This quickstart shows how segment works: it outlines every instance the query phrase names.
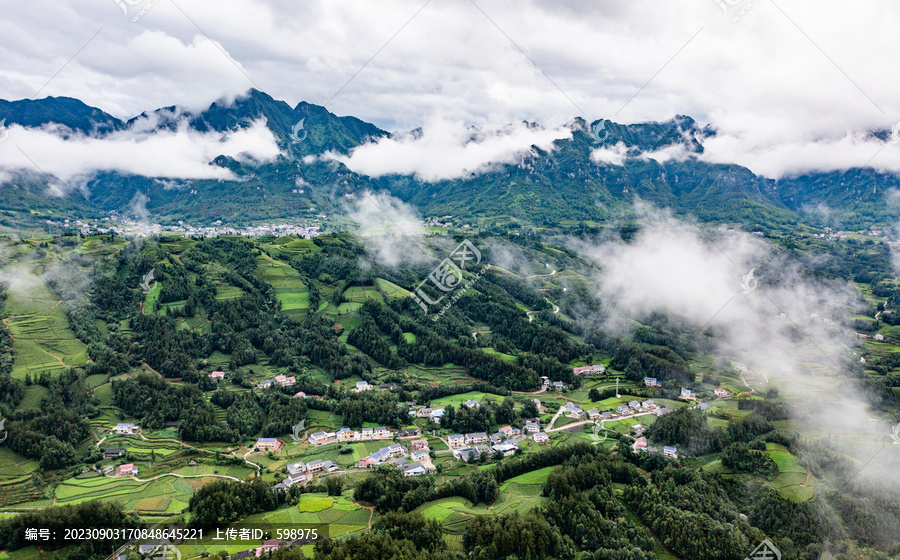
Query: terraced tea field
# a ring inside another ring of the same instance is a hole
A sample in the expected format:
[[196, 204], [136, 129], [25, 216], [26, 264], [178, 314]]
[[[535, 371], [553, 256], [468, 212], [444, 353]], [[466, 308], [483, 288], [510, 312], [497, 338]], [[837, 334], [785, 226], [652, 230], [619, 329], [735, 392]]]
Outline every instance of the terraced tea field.
[[308, 313], [309, 305], [309, 289], [302, 281], [297, 270], [285, 263], [276, 260], [263, 253], [257, 259], [258, 273], [262, 279], [273, 287], [276, 297], [281, 304], [281, 312], [295, 319], [301, 319]]
[[3, 321], [8, 327], [13, 340], [13, 347], [17, 354], [12, 373], [13, 378], [24, 379], [26, 374], [30, 374], [32, 378], [44, 372], [55, 374], [64, 371], [70, 367], [81, 366], [87, 362], [86, 346], [75, 338], [68, 325], [64, 304], [58, 300], [41, 280], [35, 278], [35, 283], [18, 287], [15, 283], [11, 287], [9, 296], [3, 309], [9, 316]]
[[63, 481], [55, 490], [56, 503], [60, 505], [80, 503], [86, 501], [103, 500], [118, 500], [127, 509], [145, 513], [178, 513], [185, 508], [192, 494], [204, 484], [215, 479], [211, 478], [184, 478], [166, 477], [148, 481], [140, 481], [129, 478], [110, 478], [103, 476], [95, 476], [88, 478], [78, 476]]

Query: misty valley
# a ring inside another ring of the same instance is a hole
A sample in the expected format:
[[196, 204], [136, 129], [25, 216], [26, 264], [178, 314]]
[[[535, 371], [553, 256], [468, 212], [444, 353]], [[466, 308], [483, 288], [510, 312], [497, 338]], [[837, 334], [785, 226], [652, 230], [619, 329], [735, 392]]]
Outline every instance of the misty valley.
[[[2, 411], [8, 436], [2, 447], [0, 544], [13, 559], [35, 553], [25, 528], [182, 526], [208, 529], [208, 535], [171, 544], [188, 557], [262, 549], [276, 558], [350, 558], [374, 549], [380, 557], [453, 558], [737, 558], [766, 540], [788, 557], [886, 558], [898, 552], [896, 421], [900, 309], [890, 242], [864, 233], [828, 240], [814, 234], [771, 236], [689, 223], [663, 210], [641, 206], [627, 223], [540, 233], [415, 223], [410, 208], [396, 204], [389, 220], [417, 224], [408, 234], [396, 229], [366, 236], [330, 231], [311, 236], [161, 233], [142, 236], [99, 231], [102, 224], [3, 237]], [[214, 527], [263, 524], [329, 527], [328, 538], [279, 549], [271, 538], [232, 546], [210, 539]], [[37, 550], [66, 558], [140, 554], [129, 539], [50, 540]], [[366, 228], [382, 225], [366, 195], [347, 203], [345, 217]], [[459, 296], [443, 306], [447, 286], [456, 284]]]
[[900, 17], [897, 0], [735, 0], [643, 2], [223, 0], [212, 4], [196, 0], [38, 0], [4, 3], [0, 24], [0, 560], [900, 560], [900, 95], [900, 75], [891, 67]]

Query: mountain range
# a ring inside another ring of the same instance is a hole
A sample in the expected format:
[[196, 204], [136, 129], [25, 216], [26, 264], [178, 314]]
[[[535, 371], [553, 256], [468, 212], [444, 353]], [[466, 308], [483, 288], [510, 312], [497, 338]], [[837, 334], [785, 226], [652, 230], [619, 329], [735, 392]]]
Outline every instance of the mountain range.
[[[0, 101], [0, 123], [47, 130], [59, 136], [102, 139], [152, 125], [156, 131], [175, 131], [184, 126], [196, 133], [230, 133], [263, 121], [282, 153], [270, 160], [256, 161], [220, 155], [208, 163], [231, 171], [233, 178], [176, 180], [107, 170], [93, 172], [68, 188], [47, 189], [59, 180], [35, 169], [0, 172], [0, 210], [8, 221], [23, 213], [50, 211], [81, 216], [112, 212], [128, 213], [137, 199], [148, 216], [162, 224], [186, 219], [200, 223], [221, 219], [234, 223], [332, 213], [350, 196], [365, 190], [384, 191], [416, 207], [424, 216], [448, 215], [482, 224], [567, 225], [598, 222], [627, 214], [637, 199], [706, 221], [733, 224], [750, 229], [774, 230], [802, 224], [858, 229], [893, 223], [898, 217], [893, 194], [900, 185], [898, 177], [868, 169], [813, 173], [777, 180], [761, 177], [743, 166], [711, 163], [696, 158], [703, 152], [703, 141], [717, 132], [683, 115], [669, 121], [627, 125], [576, 118], [568, 124], [572, 137], [554, 141], [550, 150], [534, 146], [522, 152], [514, 163], [503, 163], [460, 178], [428, 181], [407, 173], [371, 177], [355, 172], [334, 158], [351, 154], [358, 146], [393, 136], [388, 132], [352, 116], [338, 117], [323, 107], [303, 102], [294, 107], [255, 89], [231, 101], [217, 101], [198, 114], [170, 106], [124, 121], [73, 98], [51, 97], [38, 100]], [[616, 146], [623, 154], [622, 166], [592, 159], [592, 152], [599, 146]], [[683, 157], [650, 159], [645, 154], [676, 148]]]

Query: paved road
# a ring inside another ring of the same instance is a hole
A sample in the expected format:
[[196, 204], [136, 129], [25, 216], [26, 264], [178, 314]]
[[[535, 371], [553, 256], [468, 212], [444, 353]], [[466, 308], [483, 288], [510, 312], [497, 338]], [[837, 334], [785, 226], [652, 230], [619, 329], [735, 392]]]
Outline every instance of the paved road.
[[242, 456], [243, 460], [247, 463], [254, 466], [256, 469], [259, 473], [262, 469], [261, 465], [258, 464], [248, 460], [247, 457], [253, 453], [253, 451], [248, 451], [247, 453]]
[[[551, 304], [554, 308], [554, 314], [559, 314], [560, 310], [559, 306], [550, 301], [549, 299], [545, 298], [546, 301]], [[533, 319], [532, 314], [538, 313], [540, 311], [529, 311], [525, 313], [528, 316], [529, 322], [533, 322]]]
[[558, 273], [558, 271], [554, 270], [551, 273], [547, 274], [539, 275], [535, 275], [524, 277], [524, 279], [538, 278], [545, 277], [549, 277], [554, 275]]
[[[548, 425], [551, 429], [553, 427], [556, 421], [563, 411], [563, 407], [562, 408], [561, 406], [552, 418]], [[547, 429], [549, 430], [545, 430], [545, 433], [551, 431], [551, 430]]]
[[511, 393], [515, 394], [534, 395], [540, 394], [545, 392], [547, 388], [545, 388], [547, 387], [542, 385], [541, 389], [538, 390], [533, 392], [531, 392], [511, 391]]
[[[210, 454], [215, 454], [217, 450], [210, 450], [190, 445], [180, 440], [171, 438], [165, 438], [151, 439], [146, 437], [143, 433], [139, 433], [140, 438], [145, 441], [154, 442], [170, 442], [177, 443], [184, 447], [195, 450], [199, 452]], [[261, 466], [246, 459], [246, 457], [254, 452], [248, 451], [243, 457], [244, 461], [249, 464], [254, 466], [257, 470], [261, 470]]]
[[550, 301], [549, 299], [545, 298], [546, 301], [551, 304], [554, 308], [554, 314], [555, 314], [559, 313], [560, 309], [559, 306]]
[[131, 478], [139, 482], [152, 481], [163, 477], [170, 476], [181, 478], [198, 478], [209, 477], [224, 478], [240, 482], [243, 480], [227, 475], [213, 474], [191, 475], [183, 475], [175, 473], [164, 473], [150, 478], [141, 479], [133, 475], [125, 477], [121, 476], [116, 476], [104, 475], [108, 478], [115, 478], [119, 479], [124, 478]]

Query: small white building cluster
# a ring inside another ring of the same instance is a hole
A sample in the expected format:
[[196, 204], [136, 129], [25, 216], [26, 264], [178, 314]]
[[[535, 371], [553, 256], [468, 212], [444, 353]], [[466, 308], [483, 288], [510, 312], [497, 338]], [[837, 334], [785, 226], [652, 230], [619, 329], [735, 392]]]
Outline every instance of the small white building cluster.
[[573, 367], [573, 374], [576, 375], [586, 376], [591, 375], [601, 374], [605, 373], [606, 369], [604, 365], [596, 364], [598, 365], [593, 365], [577, 367]]
[[133, 423], [118, 423], [113, 430], [116, 434], [121, 435], [133, 435], [141, 431], [141, 428]]
[[[357, 462], [357, 467], [368, 468], [383, 464], [391, 464], [398, 467], [405, 476], [417, 476], [435, 471], [431, 462], [429, 446], [426, 439], [411, 440], [409, 449], [397, 443], [392, 444], [373, 453]], [[409, 459], [405, 458], [408, 452]]]
[[363, 428], [359, 430], [352, 430], [346, 427], [342, 428], [336, 432], [327, 432], [321, 431], [315, 432], [309, 435], [308, 442], [313, 445], [322, 445], [337, 442], [342, 442], [365, 441], [383, 439], [390, 439], [392, 436], [392, 431], [383, 426], [374, 428]]
[[585, 413], [582, 409], [571, 402], [567, 402], [562, 408], [562, 414], [570, 418], [576, 419], [580, 419], [584, 417]]
[[260, 381], [258, 387], [262, 389], [265, 389], [274, 385], [285, 387], [289, 387], [294, 385], [296, 381], [295, 377], [291, 376], [277, 375], [276, 377]]
[[[419, 418], [428, 418], [436, 424], [440, 424], [441, 420], [445, 413], [445, 409], [441, 408], [434, 409], [427, 407], [424, 407], [409, 411], [409, 415]], [[473, 403], [477, 401], [469, 401]], [[481, 404], [475, 403], [479, 406]]]
[[635, 414], [656, 411], [658, 416], [660, 410], [669, 410], [665, 409], [661, 409], [651, 398], [644, 401], [631, 400], [627, 405], [620, 405], [613, 411], [598, 412], [594, 409], [587, 412], [590, 419], [609, 420], [622, 417], [630, 416]]
[[340, 466], [336, 463], [332, 461], [318, 460], [314, 460], [307, 463], [302, 462], [298, 462], [287, 465], [286, 469], [288, 476], [283, 479], [279, 484], [274, 487], [277, 489], [286, 490], [295, 485], [304, 485], [314, 478], [316, 475], [333, 472], [339, 470]]
[[452, 451], [454, 458], [468, 462], [477, 460], [484, 452], [491, 456], [498, 452], [506, 456], [512, 456], [519, 448], [519, 441], [530, 438], [537, 443], [544, 443], [549, 441], [549, 436], [540, 430], [540, 421], [536, 417], [526, 421], [524, 434], [520, 429], [509, 426], [502, 427], [496, 433], [488, 435], [485, 431], [465, 434], [455, 434], [448, 436], [447, 441]]

